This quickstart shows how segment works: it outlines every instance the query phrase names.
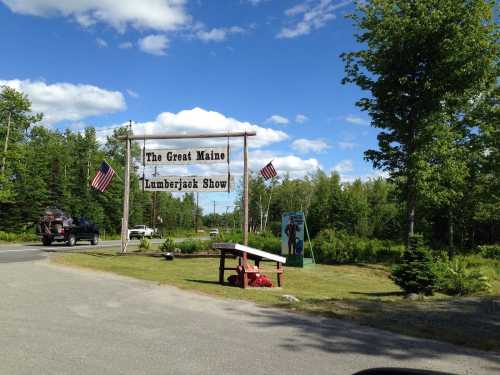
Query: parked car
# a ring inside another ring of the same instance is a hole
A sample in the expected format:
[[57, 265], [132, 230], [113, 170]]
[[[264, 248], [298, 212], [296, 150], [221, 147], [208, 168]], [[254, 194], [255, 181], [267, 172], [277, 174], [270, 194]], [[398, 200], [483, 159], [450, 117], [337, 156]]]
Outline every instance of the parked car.
[[44, 214], [39, 221], [38, 230], [42, 242], [45, 246], [49, 246], [54, 242], [64, 242], [69, 246], [74, 246], [78, 241], [83, 240], [89, 241], [93, 245], [97, 245], [99, 241], [99, 231], [98, 226], [84, 218], [78, 218], [74, 219], [63, 211], [57, 208], [50, 208], [45, 210]]
[[145, 238], [143, 237], [153, 238], [153, 236], [155, 232], [152, 228], [150, 228], [145, 225], [136, 225], [130, 230], [129, 231], [129, 239], [138, 238]]
[[210, 237], [218, 237], [219, 235], [219, 229], [217, 228], [212, 228], [209, 233]]

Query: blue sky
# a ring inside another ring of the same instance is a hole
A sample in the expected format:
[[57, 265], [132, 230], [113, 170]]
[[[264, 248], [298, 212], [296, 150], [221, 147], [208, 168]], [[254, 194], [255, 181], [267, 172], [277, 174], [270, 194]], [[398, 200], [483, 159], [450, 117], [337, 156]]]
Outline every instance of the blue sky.
[[[46, 113], [44, 124], [49, 127], [78, 129], [90, 125], [103, 128], [98, 134], [103, 137], [116, 127], [131, 119], [136, 133], [162, 131], [209, 131], [255, 129], [259, 134], [252, 142], [250, 157], [252, 170], [257, 170], [273, 158], [277, 172], [298, 178], [319, 167], [328, 172], [336, 168], [345, 181], [378, 175], [368, 162], [363, 161], [363, 151], [376, 145], [376, 130], [370, 127], [367, 115], [359, 111], [353, 103], [364, 94], [356, 87], [341, 85], [344, 67], [339, 54], [357, 49], [352, 24], [343, 16], [354, 9], [353, 1], [325, 0], [148, 0], [99, 1], [95, 0], [0, 0], [0, 32], [2, 55], [0, 62], [0, 84], [13, 86], [25, 92], [32, 99], [34, 109]], [[202, 203], [207, 210], [210, 200], [217, 199], [220, 212], [235, 197], [222, 194], [203, 194]], [[212, 170], [201, 168], [195, 169], [172, 168], [166, 173], [220, 173], [222, 166]], [[235, 170], [240, 169], [238, 147], [235, 143]]]

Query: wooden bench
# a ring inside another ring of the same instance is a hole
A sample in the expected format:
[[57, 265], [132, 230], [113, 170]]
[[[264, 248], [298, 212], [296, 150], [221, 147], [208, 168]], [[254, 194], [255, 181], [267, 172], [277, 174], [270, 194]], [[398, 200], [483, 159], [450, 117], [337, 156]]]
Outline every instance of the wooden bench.
[[[277, 273], [277, 283], [278, 287], [282, 287], [284, 282], [284, 270], [283, 266], [286, 262], [286, 258], [278, 255], [266, 252], [261, 250], [238, 244], [230, 243], [213, 243], [212, 248], [220, 250], [219, 281], [220, 285], [224, 283], [224, 273], [228, 270], [238, 270], [238, 267], [226, 267], [225, 264], [226, 255], [231, 254], [239, 258], [239, 263], [243, 268], [241, 283], [242, 288], [248, 288], [248, 273]], [[259, 266], [261, 261], [271, 261], [276, 263], [276, 268], [272, 269], [260, 269]], [[254, 260], [255, 264], [260, 270], [254, 272], [253, 268], [249, 262], [249, 260]]]

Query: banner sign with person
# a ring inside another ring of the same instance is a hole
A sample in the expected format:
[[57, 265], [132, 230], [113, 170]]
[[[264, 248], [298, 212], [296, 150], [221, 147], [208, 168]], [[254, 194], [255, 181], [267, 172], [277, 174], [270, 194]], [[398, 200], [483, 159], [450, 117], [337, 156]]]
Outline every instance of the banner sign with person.
[[282, 217], [281, 240], [281, 251], [283, 255], [292, 255], [303, 256], [304, 248], [304, 213], [300, 211], [298, 212], [290, 212], [284, 213]]

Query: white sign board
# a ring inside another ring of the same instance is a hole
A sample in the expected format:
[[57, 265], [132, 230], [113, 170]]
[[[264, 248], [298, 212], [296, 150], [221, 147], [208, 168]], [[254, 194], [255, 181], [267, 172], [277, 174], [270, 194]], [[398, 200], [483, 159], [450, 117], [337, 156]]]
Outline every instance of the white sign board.
[[233, 190], [234, 184], [234, 178], [232, 177], [228, 180], [228, 175], [219, 175], [217, 176], [168, 176], [152, 178], [145, 178], [144, 183], [144, 190], [149, 191], [185, 192], [227, 192]]
[[185, 164], [203, 164], [224, 163], [228, 163], [228, 149], [223, 147], [221, 148], [203, 148], [181, 149], [148, 149], [144, 150], [144, 165], [162, 165]]

